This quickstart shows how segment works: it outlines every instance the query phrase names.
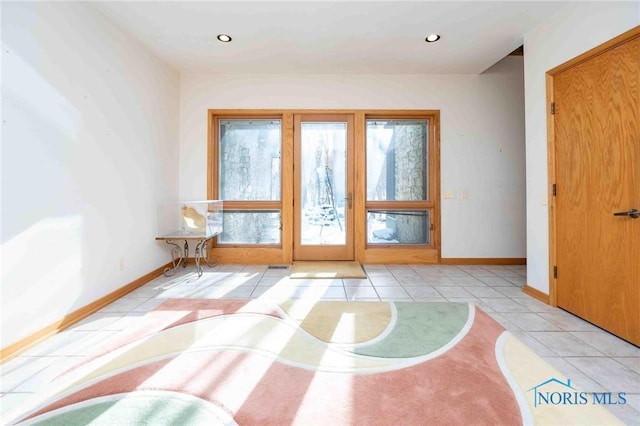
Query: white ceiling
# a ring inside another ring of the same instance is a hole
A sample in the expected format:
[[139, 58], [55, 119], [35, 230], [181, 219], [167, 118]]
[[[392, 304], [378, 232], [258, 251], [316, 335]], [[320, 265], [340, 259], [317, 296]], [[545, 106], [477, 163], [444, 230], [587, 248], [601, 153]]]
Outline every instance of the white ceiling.
[[[225, 74], [479, 74], [521, 45], [523, 34], [563, 7], [568, 2], [538, 1], [342, 1], [335, 2], [319, 1], [276, 2], [216, 1], [203, 2], [176, 1], [113, 2], [92, 3], [104, 14], [180, 72], [208, 72]], [[435, 44], [426, 43], [424, 39], [431, 31], [440, 34], [443, 38]], [[217, 41], [216, 35], [226, 33], [233, 37], [233, 42], [225, 44]]]

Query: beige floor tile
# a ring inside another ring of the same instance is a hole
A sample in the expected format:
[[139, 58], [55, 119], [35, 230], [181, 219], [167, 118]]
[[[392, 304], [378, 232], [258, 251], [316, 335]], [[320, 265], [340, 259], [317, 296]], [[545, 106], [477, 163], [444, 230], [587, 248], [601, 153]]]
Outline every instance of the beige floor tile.
[[490, 287], [485, 286], [483, 287], [467, 287], [464, 289], [476, 297], [485, 298], [504, 298], [505, 296], [501, 293]]
[[437, 292], [437, 290], [431, 287], [405, 287], [405, 290], [414, 300], [419, 301], [426, 299], [429, 299], [441, 297], [441, 294]]
[[548, 347], [553, 349], [558, 355], [566, 357], [585, 356], [603, 356], [603, 354], [592, 346], [588, 344], [567, 332], [550, 332], [544, 331], [540, 332], [536, 331], [530, 333], [530, 335]]
[[[624, 341], [609, 333], [602, 330], [598, 330], [594, 331], [572, 331], [571, 334], [576, 337], [586, 342], [608, 356], [627, 356], [640, 357], [640, 348]], [[640, 388], [640, 381], [638, 385]]]
[[410, 301], [412, 300], [409, 294], [401, 287], [380, 287], [376, 286], [376, 290], [381, 300], [399, 300]]
[[473, 295], [464, 288], [455, 286], [434, 286], [433, 288], [437, 290], [442, 296], [446, 298], [455, 297], [473, 297]]
[[377, 293], [373, 287], [369, 285], [368, 287], [345, 287], [346, 295], [347, 300], [372, 300], [376, 301], [380, 300]]
[[524, 331], [561, 331], [561, 329], [555, 325], [547, 321], [535, 313], [511, 313], [505, 312], [501, 315]]
[[484, 304], [488, 305], [492, 308], [497, 312], [531, 312], [527, 307], [511, 299], [505, 298], [480, 298]]
[[566, 357], [566, 361], [603, 386], [604, 388], [613, 392], [619, 392], [636, 393], [640, 392], [640, 374], [639, 374], [611, 359], [606, 357]]
[[634, 356], [636, 357], [614, 357], [613, 359], [624, 366], [640, 374], [640, 357]]
[[370, 276], [369, 278], [372, 284], [376, 287], [400, 287], [401, 285], [395, 277], [391, 276]]

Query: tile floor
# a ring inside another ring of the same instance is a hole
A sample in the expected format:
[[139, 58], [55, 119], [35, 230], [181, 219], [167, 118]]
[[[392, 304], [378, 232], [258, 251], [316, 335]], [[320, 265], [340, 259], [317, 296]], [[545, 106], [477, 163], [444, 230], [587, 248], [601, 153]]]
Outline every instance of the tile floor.
[[220, 265], [205, 270], [205, 274], [198, 280], [191, 266], [172, 277], [160, 277], [107, 306], [74, 326], [30, 349], [18, 357], [0, 366], [0, 412], [7, 412], [47, 386], [52, 378], [90, 352], [95, 343], [107, 338], [136, 323], [138, 318], [153, 309], [167, 298], [310, 298], [326, 300], [369, 300], [473, 302], [514, 334], [584, 391], [627, 392], [627, 405], [610, 406], [611, 411], [627, 424], [640, 424], [640, 349], [562, 310], [548, 306], [524, 294], [521, 289], [527, 280], [525, 266], [366, 265], [368, 279], [291, 280], [287, 269], [269, 269], [265, 266]]

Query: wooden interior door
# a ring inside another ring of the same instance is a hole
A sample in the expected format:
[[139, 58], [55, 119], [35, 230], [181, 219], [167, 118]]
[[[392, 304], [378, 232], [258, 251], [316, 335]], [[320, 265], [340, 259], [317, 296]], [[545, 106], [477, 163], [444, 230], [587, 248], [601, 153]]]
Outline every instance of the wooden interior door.
[[354, 138], [354, 119], [352, 114], [296, 114], [294, 118], [294, 237], [293, 260], [354, 260], [353, 198], [354, 184], [353, 150]]
[[555, 256], [557, 264], [557, 276], [555, 284], [557, 305], [562, 308], [635, 344], [640, 346], [640, 217], [632, 209], [640, 210], [640, 31], [636, 35], [585, 60], [571, 62], [575, 64], [556, 73], [551, 71], [555, 113], [553, 117], [555, 152], [555, 174], [557, 189], [555, 200]]

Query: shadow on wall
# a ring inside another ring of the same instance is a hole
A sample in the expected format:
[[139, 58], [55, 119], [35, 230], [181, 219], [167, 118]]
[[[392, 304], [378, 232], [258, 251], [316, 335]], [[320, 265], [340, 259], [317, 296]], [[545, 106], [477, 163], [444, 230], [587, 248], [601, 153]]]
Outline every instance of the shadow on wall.
[[2, 280], [2, 301], [9, 300], [11, 305], [2, 311], [2, 346], [10, 344], [59, 320], [73, 311], [115, 290], [166, 261], [166, 249], [154, 241], [157, 200], [177, 198], [177, 150], [174, 146], [178, 134], [179, 76], [133, 39], [113, 25], [89, 3], [7, 2], [2, 5], [2, 94], [3, 112], [2, 135], [2, 250], [5, 261]]
[[68, 312], [82, 292], [83, 278], [83, 242], [85, 221], [80, 211], [79, 186], [75, 180], [71, 166], [77, 154], [80, 113], [74, 106], [9, 46], [3, 42], [3, 77], [2, 94], [3, 108], [2, 139], [2, 223], [0, 239], [2, 255], [2, 347], [33, 331], [24, 329], [39, 323], [43, 311], [49, 311]]

